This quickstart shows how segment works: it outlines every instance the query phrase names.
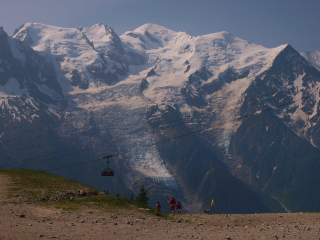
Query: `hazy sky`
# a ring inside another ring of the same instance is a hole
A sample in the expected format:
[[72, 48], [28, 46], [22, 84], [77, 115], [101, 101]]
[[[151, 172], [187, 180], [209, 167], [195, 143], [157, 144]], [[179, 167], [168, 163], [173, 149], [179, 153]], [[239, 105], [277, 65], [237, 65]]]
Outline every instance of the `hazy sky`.
[[268, 47], [275, 47], [286, 43], [290, 44], [299, 51], [305, 51], [320, 50], [320, 0], [190, 0], [63, 0], [0, 0], [0, 23], [11, 36], [15, 29], [27, 22], [36, 22], [63, 27], [87, 27], [99, 22], [110, 26], [120, 35], [126, 31], [134, 29], [146, 23], [153, 23], [164, 26], [175, 31], [183, 31], [196, 36], [222, 31], [227, 31], [245, 40]]

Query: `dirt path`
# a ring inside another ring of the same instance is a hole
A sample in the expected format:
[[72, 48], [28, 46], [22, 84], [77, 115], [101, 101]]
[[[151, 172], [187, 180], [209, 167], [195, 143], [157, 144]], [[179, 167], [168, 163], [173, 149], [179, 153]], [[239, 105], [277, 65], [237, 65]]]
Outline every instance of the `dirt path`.
[[0, 175], [0, 239], [319, 239], [320, 227], [320, 213], [314, 213], [259, 214], [247, 215], [218, 215], [188, 214], [174, 215], [172, 219], [168, 220], [149, 215], [143, 211], [133, 210], [126, 211], [122, 210], [111, 212], [105, 212], [84, 207], [79, 212], [65, 213], [53, 207], [45, 207], [38, 204], [16, 203], [10, 199], [5, 199], [7, 190], [5, 186], [11, 181], [8, 178]]
[[7, 186], [9, 182], [9, 178], [6, 175], [0, 174], [0, 204], [4, 201], [5, 201], [7, 193]]

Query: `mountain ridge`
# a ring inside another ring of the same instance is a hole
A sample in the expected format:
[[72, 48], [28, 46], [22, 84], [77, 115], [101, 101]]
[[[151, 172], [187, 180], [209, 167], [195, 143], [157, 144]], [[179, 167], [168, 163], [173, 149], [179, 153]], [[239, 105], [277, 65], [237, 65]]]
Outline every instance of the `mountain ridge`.
[[[262, 115], [267, 108], [274, 113], [273, 124], [284, 124], [277, 133], [269, 136], [274, 142], [284, 132], [296, 142], [302, 137], [314, 146], [306, 145], [302, 152], [308, 149], [317, 155], [319, 127], [317, 123], [318, 115], [320, 73], [288, 44], [270, 49], [243, 40], [227, 32], [223, 32], [194, 37], [182, 32], [175, 32], [155, 24], [147, 24], [119, 36], [109, 27], [100, 23], [87, 28], [62, 28], [34, 23], [29, 23], [22, 26], [14, 35], [14, 41], [21, 40], [40, 56], [50, 62], [54, 69], [50, 72], [62, 90], [61, 100], [64, 105], [60, 108], [50, 105], [55, 111], [54, 121], [30, 122], [28, 128], [49, 128], [45, 136], [52, 138], [52, 149], [71, 148], [76, 145], [88, 145], [97, 142], [84, 153], [76, 152], [77, 158], [61, 157], [75, 164], [82, 159], [93, 159], [107, 152], [117, 153], [121, 158], [116, 159], [114, 168], [121, 173], [112, 180], [110, 190], [117, 191], [122, 186], [121, 193], [126, 193], [142, 183], [159, 198], [164, 199], [166, 194], [177, 193], [185, 204], [199, 206], [191, 211], [198, 211], [219, 188], [218, 200], [230, 204], [220, 205], [223, 212], [250, 212], [273, 211], [280, 208], [276, 203], [266, 206], [272, 193], [286, 206], [298, 212], [305, 200], [292, 204], [287, 199], [297, 195], [293, 190], [286, 196], [277, 190], [278, 178], [274, 178], [274, 187], [264, 189], [254, 177], [257, 172], [264, 170], [258, 167], [269, 164], [270, 158], [258, 158], [255, 154], [247, 155], [238, 148], [246, 149], [245, 139], [259, 152], [259, 148], [269, 150], [265, 145], [256, 145], [257, 139], [248, 137], [239, 137], [238, 131], [247, 131], [255, 136], [255, 125], [246, 120], [246, 116], [255, 117]], [[82, 167], [83, 176], [65, 171], [58, 173], [71, 176], [99, 187], [103, 186], [96, 173], [104, 163]], [[220, 182], [234, 191], [228, 198], [221, 193]], [[11, 145], [7, 127], [3, 126], [3, 145]], [[189, 166], [198, 166], [197, 175], [191, 177], [192, 170], [183, 165], [184, 161]], [[289, 155], [290, 148], [279, 148], [278, 155]], [[194, 138], [179, 139], [189, 132], [197, 132]], [[165, 148], [157, 142], [166, 140], [165, 136], [176, 139], [165, 143]], [[17, 158], [10, 146], [4, 154]], [[242, 199], [241, 203], [228, 199], [237, 196]], [[22, 103], [15, 103], [11, 107], [24, 108]], [[19, 134], [18, 122], [11, 125]], [[41, 102], [41, 96], [33, 96], [35, 100]], [[37, 83], [38, 88], [44, 87], [45, 83]], [[42, 146], [37, 140], [33, 146]], [[256, 163], [247, 158], [257, 158]], [[103, 145], [102, 139], [110, 139]], [[301, 182], [310, 183], [301, 177]], [[254, 204], [248, 197], [256, 199]], [[23, 147], [23, 140], [17, 148]], [[51, 162], [55, 167], [59, 162]], [[297, 136], [292, 137], [290, 130]], [[317, 209], [316, 203], [311, 209]], [[311, 173], [312, 169], [304, 168]], [[166, 153], [166, 147], [171, 153]], [[253, 185], [248, 188], [247, 183]]]

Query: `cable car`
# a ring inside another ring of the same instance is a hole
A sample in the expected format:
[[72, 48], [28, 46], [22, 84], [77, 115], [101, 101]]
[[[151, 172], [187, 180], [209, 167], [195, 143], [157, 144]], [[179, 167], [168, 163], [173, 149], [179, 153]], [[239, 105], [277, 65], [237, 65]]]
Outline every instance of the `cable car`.
[[114, 170], [108, 167], [109, 162], [109, 158], [113, 156], [111, 155], [109, 156], [103, 157], [103, 159], [107, 159], [107, 168], [105, 168], [101, 169], [101, 176], [114, 176]]
[[101, 176], [114, 176], [114, 170], [109, 168], [105, 168], [101, 169]]

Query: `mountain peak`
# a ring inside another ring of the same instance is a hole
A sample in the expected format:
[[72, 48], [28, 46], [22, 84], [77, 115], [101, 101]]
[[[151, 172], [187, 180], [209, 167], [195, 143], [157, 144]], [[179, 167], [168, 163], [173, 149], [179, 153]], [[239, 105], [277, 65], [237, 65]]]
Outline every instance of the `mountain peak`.
[[90, 27], [84, 28], [82, 28], [80, 29], [88, 34], [91, 33], [91, 38], [94, 38], [94, 35], [100, 36], [100, 38], [106, 35], [110, 35], [117, 36], [117, 35], [114, 30], [110, 26], [103, 24], [99, 22]]
[[304, 52], [300, 53], [302, 56], [314, 65], [318, 67], [319, 69], [320, 67], [320, 52], [317, 50], [313, 51]]
[[294, 54], [296, 56], [300, 57], [300, 56], [299, 52], [295, 49], [289, 44], [283, 44], [285, 45], [281, 45], [275, 49], [279, 49], [280, 50], [279, 54], [282, 53], [287, 53]]
[[31, 28], [29, 27], [36, 28], [61, 28], [59, 27], [58, 27], [51, 25], [41, 23], [33, 22], [28, 22], [24, 24], [20, 27], [20, 29], [23, 28]]
[[225, 31], [219, 31], [221, 32], [212, 33], [218, 35], [225, 38], [226, 37], [236, 37], [234, 35], [229, 32]]
[[98, 22], [92, 26], [97, 26], [95, 25], [100, 26], [105, 26], [103, 23], [99, 22]]
[[212, 33], [204, 35], [198, 36], [198, 38], [202, 38], [207, 39], [207, 38], [214, 39], [219, 39], [226, 42], [231, 44], [231, 43], [239, 41], [244, 41], [248, 43], [249, 45], [249, 42], [238, 37], [229, 32], [225, 31], [221, 31], [221, 32]]
[[189, 35], [183, 32], [176, 32], [171, 30], [167, 28], [156, 24], [148, 23], [137, 28], [133, 31], [131, 32], [127, 32], [127, 34], [130, 33], [131, 35], [140, 34], [140, 37], [146, 38], [144, 39], [151, 44], [152, 48], [154, 47], [156, 48], [160, 46], [165, 46], [169, 44], [172, 40], [176, 41], [178, 36], [190, 37]]
[[294, 49], [290, 44], [287, 43], [280, 46], [284, 47], [283, 48], [283, 50], [287, 49], [291, 49], [289, 50]]
[[162, 33], [160, 34], [167, 33], [175, 33], [175, 32], [165, 27], [155, 24], [151, 23], [147, 23], [135, 29], [134, 32], [138, 32], [144, 34], [146, 32], [148, 32], [152, 34], [157, 34], [155, 35]]

